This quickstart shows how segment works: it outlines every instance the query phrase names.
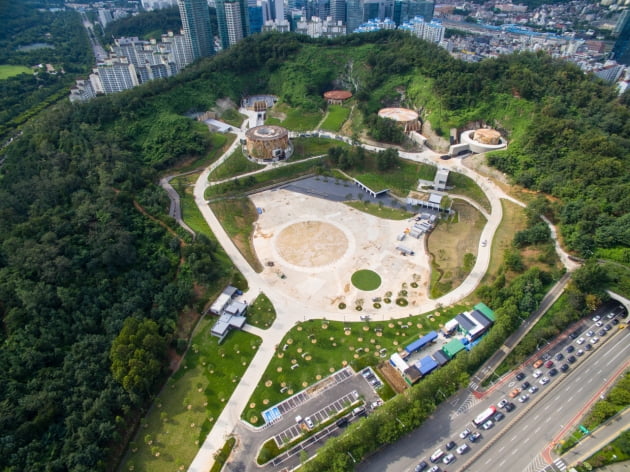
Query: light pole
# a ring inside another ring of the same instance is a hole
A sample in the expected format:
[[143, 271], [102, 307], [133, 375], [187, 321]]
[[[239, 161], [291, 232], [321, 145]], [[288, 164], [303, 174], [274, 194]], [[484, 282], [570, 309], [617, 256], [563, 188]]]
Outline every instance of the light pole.
[[354, 464], [355, 462], [356, 464], [356, 460], [350, 452], [351, 451], [347, 451], [347, 453], [352, 460]]
[[395, 419], [397, 420], [395, 421], [398, 421], [398, 424], [399, 422], [404, 429], [406, 427], [404, 423], [397, 417]]

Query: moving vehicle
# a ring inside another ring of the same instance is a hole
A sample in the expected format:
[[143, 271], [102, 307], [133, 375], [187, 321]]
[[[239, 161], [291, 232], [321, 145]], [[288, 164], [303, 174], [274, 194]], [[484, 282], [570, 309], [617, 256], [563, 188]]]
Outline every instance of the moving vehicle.
[[464, 439], [469, 436], [471, 432], [470, 429], [466, 428], [466, 429], [462, 431], [459, 435], [460, 439]]
[[469, 441], [473, 443], [479, 440], [482, 436], [480, 432], [474, 432], [468, 437]]
[[347, 425], [349, 421], [347, 417], [345, 417], [338, 419], [336, 422], [336, 426], [340, 428], [347, 426]]
[[478, 427], [479, 427], [485, 423], [497, 412], [497, 408], [495, 406], [491, 406], [485, 410], [478, 415], [473, 421], [473, 424]]
[[505, 415], [501, 412], [497, 412], [492, 418], [494, 422], [498, 422], [504, 419], [505, 417]]

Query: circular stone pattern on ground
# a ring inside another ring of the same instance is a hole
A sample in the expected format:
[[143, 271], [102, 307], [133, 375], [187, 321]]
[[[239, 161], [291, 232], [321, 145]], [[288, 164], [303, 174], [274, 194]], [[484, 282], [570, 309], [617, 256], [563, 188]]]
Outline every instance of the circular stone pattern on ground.
[[344, 233], [332, 224], [319, 221], [306, 221], [293, 224], [283, 229], [276, 239], [276, 248], [280, 256], [293, 265], [304, 267], [318, 267], [327, 265], [340, 259], [348, 249], [348, 240]]
[[351, 278], [352, 284], [357, 288], [364, 291], [371, 291], [377, 289], [381, 284], [381, 278], [376, 272], [369, 270], [359, 270], [354, 273]]

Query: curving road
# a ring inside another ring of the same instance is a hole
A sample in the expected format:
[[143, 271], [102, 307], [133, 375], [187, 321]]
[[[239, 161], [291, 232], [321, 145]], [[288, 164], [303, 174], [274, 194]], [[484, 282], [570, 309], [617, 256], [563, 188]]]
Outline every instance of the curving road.
[[[246, 329], [257, 334], [264, 340], [250, 365], [200, 449], [189, 469], [190, 472], [205, 472], [211, 468], [215, 451], [222, 447], [227, 437], [233, 433], [237, 424], [241, 424], [240, 415], [273, 356], [277, 345], [289, 329], [306, 318], [344, 321], [344, 315], [338, 311], [315, 310], [300, 300], [292, 298], [285, 293], [266, 283], [260, 275], [254, 271], [244, 258], [211, 210], [205, 198], [205, 191], [210, 185], [208, 177], [211, 172], [228, 158], [240, 143], [246, 127], [246, 121], [232, 145], [222, 157], [202, 172], [195, 185], [194, 192], [195, 201], [212, 231], [234, 264], [247, 280], [249, 285], [249, 298], [253, 299], [259, 292], [264, 292], [273, 303], [277, 314], [275, 323], [265, 332], [250, 328]], [[440, 160], [438, 155], [430, 150], [419, 153], [400, 152], [400, 157], [409, 160], [444, 167], [468, 176], [480, 186], [490, 201], [491, 210], [479, 241], [491, 241], [502, 219], [501, 199], [508, 199], [525, 206], [506, 194], [488, 179], [460, 164], [462, 159]], [[440, 306], [448, 306], [458, 302], [474, 291], [487, 271], [491, 255], [491, 243], [483, 247], [480, 242], [476, 262], [471, 272], [461, 285], [451, 292], [438, 299], [429, 300], [414, 308], [419, 313], [430, 311]], [[391, 307], [386, 314], [394, 319], [408, 316], [409, 308]], [[241, 113], [248, 114], [251, 123], [256, 123], [255, 114], [241, 108]], [[572, 262], [561, 248], [557, 246], [562, 261]], [[380, 151], [385, 149], [363, 144], [367, 150]], [[572, 270], [576, 265], [572, 263], [567, 269]]]

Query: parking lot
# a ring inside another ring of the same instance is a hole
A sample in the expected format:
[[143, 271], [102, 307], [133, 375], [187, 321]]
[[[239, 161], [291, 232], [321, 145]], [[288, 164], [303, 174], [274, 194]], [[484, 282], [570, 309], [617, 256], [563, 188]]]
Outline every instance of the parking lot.
[[[312, 422], [315, 428], [319, 424], [323, 423], [343, 410], [361, 401], [357, 391], [354, 391], [338, 399], [312, 414], [308, 417]], [[279, 447], [296, 439], [310, 429], [304, 419], [297, 417], [301, 420], [273, 437]]]

